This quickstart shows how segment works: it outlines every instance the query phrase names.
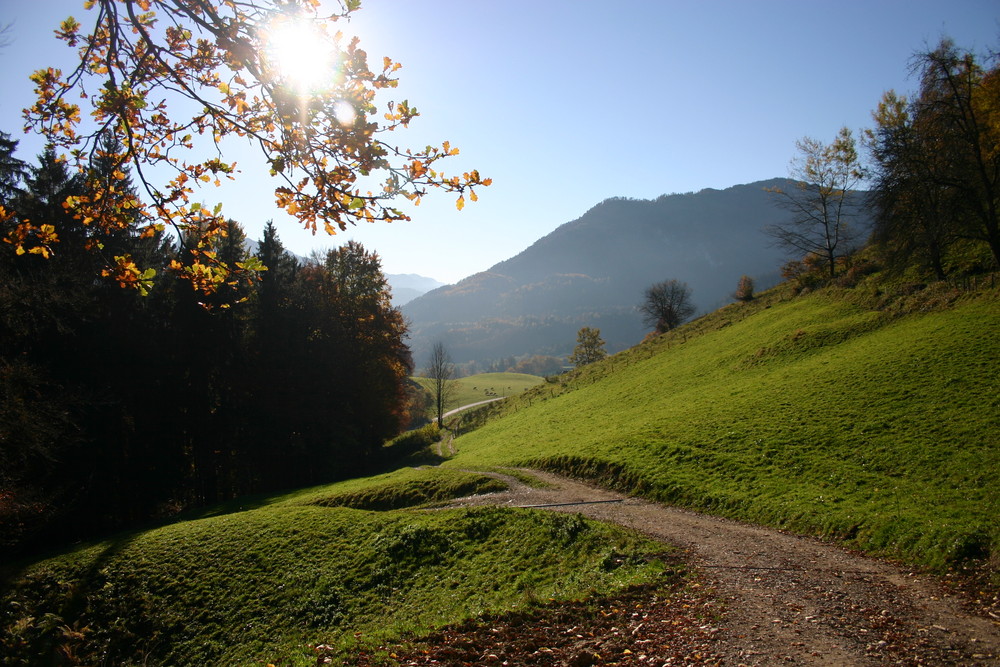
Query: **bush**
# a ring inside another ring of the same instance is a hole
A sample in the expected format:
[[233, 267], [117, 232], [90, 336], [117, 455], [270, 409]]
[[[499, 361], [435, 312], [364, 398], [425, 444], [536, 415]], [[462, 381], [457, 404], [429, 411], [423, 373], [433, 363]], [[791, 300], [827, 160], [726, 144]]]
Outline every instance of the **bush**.
[[441, 437], [440, 430], [436, 422], [431, 422], [423, 427], [403, 433], [385, 444], [382, 450], [383, 457], [387, 460], [393, 460], [413, 454], [436, 443]]
[[746, 302], [751, 301], [754, 297], [754, 283], [752, 278], [744, 274], [739, 280], [737, 288], [734, 294], [735, 299]]

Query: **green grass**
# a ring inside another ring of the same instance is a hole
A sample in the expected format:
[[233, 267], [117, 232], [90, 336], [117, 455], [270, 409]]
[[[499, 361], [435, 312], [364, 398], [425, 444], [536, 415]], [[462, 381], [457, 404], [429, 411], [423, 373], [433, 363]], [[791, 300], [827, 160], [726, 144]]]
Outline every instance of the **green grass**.
[[435, 496], [464, 492], [473, 475], [437, 470], [403, 470], [396, 473], [308, 490], [262, 502], [256, 509], [188, 521], [123, 536], [24, 567], [0, 596], [1, 651], [5, 664], [294, 664], [317, 664], [312, 647], [325, 643], [348, 655], [353, 646], [373, 644], [492, 612], [527, 608], [541, 600], [582, 598], [593, 590], [608, 591], [657, 579], [663, 564], [645, 557], [663, 549], [632, 533], [587, 521], [577, 516], [498, 508], [379, 512], [323, 506], [366, 496], [414, 500], [410, 492], [418, 482], [436, 488]]
[[[317, 664], [312, 648], [324, 643], [345, 659], [359, 646], [371, 647], [488, 613], [531, 607], [540, 601], [578, 599], [663, 577], [662, 547], [630, 532], [567, 515], [512, 509], [416, 510], [457, 495], [496, 489], [497, 481], [464, 470], [533, 465], [577, 475], [662, 501], [846, 541], [867, 550], [938, 568], [973, 562], [1000, 572], [1000, 305], [996, 291], [968, 294], [943, 286], [893, 291], [864, 285], [854, 290], [829, 290], [792, 298], [787, 286], [764, 294], [750, 304], [734, 304], [657, 339], [553, 381], [505, 374], [467, 377], [455, 403], [476, 402], [486, 390], [521, 394], [462, 416], [457, 455], [440, 468], [413, 468], [277, 496], [240, 499], [159, 528], [127, 534], [7, 572], [0, 598], [0, 651], [6, 664]], [[434, 430], [404, 436], [390, 446], [418, 461]]]
[[396, 474], [383, 476], [354, 490], [341, 490], [329, 495], [325, 494], [308, 502], [327, 507], [345, 507], [374, 510], [390, 510], [424, 506], [464, 496], [501, 491], [508, 487], [503, 482], [483, 475], [430, 468], [426, 469], [406, 469]]
[[942, 569], [975, 558], [1000, 571], [1000, 322], [1000, 304], [995, 291], [973, 296], [930, 294], [907, 314], [882, 303], [883, 311], [861, 307], [862, 293], [834, 290], [791, 299], [779, 289], [753, 304], [733, 304], [680, 330], [589, 367], [559, 384], [546, 384], [503, 406], [487, 408], [467, 420], [479, 424], [487, 414], [504, 415], [455, 440], [459, 454], [446, 465], [469, 467], [536, 465], [587, 477], [658, 500], [841, 540], [871, 551]]
[[[452, 381], [453, 389], [446, 405], [446, 411], [455, 408], [491, 399], [517, 395], [544, 382], [543, 378], [538, 376], [519, 373], [484, 373], [457, 379]], [[421, 384], [427, 390], [433, 392], [433, 382], [430, 378], [415, 377], [414, 380]]]

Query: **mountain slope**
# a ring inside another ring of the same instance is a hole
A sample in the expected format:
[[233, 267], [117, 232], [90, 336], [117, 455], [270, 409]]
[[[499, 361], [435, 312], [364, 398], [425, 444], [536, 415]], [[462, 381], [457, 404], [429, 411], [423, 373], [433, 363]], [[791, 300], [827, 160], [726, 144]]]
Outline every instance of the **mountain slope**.
[[672, 278], [687, 282], [693, 288], [693, 299], [700, 313], [727, 303], [741, 275], [752, 275], [762, 287], [775, 283], [783, 255], [761, 231], [763, 226], [785, 219], [789, 212], [779, 209], [764, 188], [789, 183], [782, 178], [717, 190], [708, 189], [697, 193], [666, 195], [655, 200], [609, 199], [595, 206], [577, 220], [562, 225], [514, 257], [453, 285], [436, 289], [405, 305], [404, 312], [412, 324], [412, 348], [419, 364], [434, 341], [443, 340], [455, 361], [482, 360], [533, 353], [560, 355], [570, 352], [580, 326], [599, 326], [611, 352], [636, 344], [647, 332], [636, 309], [648, 285]]

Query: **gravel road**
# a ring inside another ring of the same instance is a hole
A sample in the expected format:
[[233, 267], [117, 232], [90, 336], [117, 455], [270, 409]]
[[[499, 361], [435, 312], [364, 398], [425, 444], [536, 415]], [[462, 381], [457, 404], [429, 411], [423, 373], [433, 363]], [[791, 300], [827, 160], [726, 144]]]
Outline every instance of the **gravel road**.
[[549, 506], [547, 510], [575, 513], [632, 528], [661, 541], [681, 547], [725, 610], [718, 630], [714, 632], [712, 650], [719, 664], [742, 665], [802, 664], [807, 665], [1000, 665], [1000, 622], [967, 613], [960, 599], [948, 593], [937, 580], [821, 541], [635, 499], [569, 479], [536, 471], [526, 471], [552, 486], [545, 488], [530, 487], [509, 476], [501, 476], [510, 486], [509, 491], [461, 499], [453, 505]]

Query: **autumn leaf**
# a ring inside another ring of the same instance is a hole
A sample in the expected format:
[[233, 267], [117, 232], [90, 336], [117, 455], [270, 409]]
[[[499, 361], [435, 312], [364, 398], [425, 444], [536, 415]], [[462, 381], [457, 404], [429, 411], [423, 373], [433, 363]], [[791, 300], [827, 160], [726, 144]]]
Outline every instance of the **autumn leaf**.
[[[415, 151], [384, 140], [385, 133], [403, 128], [420, 113], [408, 100], [390, 101], [384, 118], [375, 111], [378, 91], [397, 85], [392, 76], [402, 64], [383, 56], [381, 72], [374, 73], [357, 37], [341, 48], [336, 73], [322, 89], [304, 94], [290, 90], [285, 76], [270, 62], [267, 50], [259, 48], [261, 36], [275, 17], [286, 15], [284, 0], [171, 2], [131, 1], [143, 14], [121, 11], [98, 11], [87, 28], [74, 19], [63, 23], [57, 37], [70, 45], [80, 40], [80, 62], [69, 72], [49, 67], [32, 73], [36, 102], [24, 112], [29, 126], [83, 173], [102, 136], [117, 138], [124, 147], [110, 183], [96, 184], [89, 199], [71, 207], [76, 220], [89, 220], [95, 235], [126, 230], [147, 234], [151, 223], [202, 236], [207, 243], [218, 233], [220, 213], [190, 202], [198, 188], [221, 184], [221, 174], [236, 180], [237, 172], [218, 151], [232, 138], [253, 142], [263, 154], [266, 171], [279, 181], [274, 191], [277, 204], [314, 233], [321, 225], [329, 234], [361, 222], [408, 220], [408, 216], [392, 204], [398, 195], [416, 203], [433, 187], [457, 195], [456, 208], [463, 209], [467, 190], [472, 201], [479, 199], [471, 187], [490, 184], [474, 170], [463, 178], [445, 178], [437, 162], [460, 154], [449, 142]], [[303, 17], [326, 35], [341, 37], [335, 25], [360, 7], [358, 0], [344, 0], [336, 11], [315, 0], [294, 3]], [[207, 271], [197, 265], [177, 271], [200, 289], [215, 290], [220, 267]], [[394, 184], [366, 197], [353, 195], [355, 181], [367, 176], [395, 178]], [[143, 165], [136, 175], [143, 198], [122, 198], [125, 165]], [[22, 252], [49, 253], [49, 243], [27, 237], [18, 238], [13, 230], [6, 239]], [[126, 277], [125, 265], [102, 258], [112, 276]], [[357, 112], [357, 122], [340, 124], [345, 101]], [[188, 157], [206, 148], [217, 156], [203, 161]], [[86, 0], [85, 8], [102, 8], [106, 3]], [[162, 90], [176, 91], [178, 97], [162, 100]]]

